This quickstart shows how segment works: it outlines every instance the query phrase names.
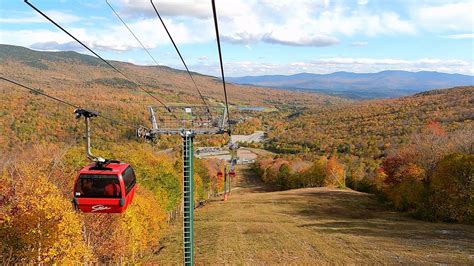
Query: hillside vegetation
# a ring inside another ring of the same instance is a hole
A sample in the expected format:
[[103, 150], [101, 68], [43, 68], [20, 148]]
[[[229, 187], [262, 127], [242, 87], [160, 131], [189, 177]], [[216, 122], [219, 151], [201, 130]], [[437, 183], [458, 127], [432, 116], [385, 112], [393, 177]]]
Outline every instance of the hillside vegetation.
[[341, 187], [347, 186], [357, 190], [379, 194], [391, 201], [397, 209], [411, 212], [418, 217], [433, 220], [454, 221], [470, 223], [474, 222], [474, 182], [473, 178], [474, 160], [473, 154], [474, 140], [472, 133], [474, 129], [473, 119], [474, 87], [462, 87], [451, 89], [434, 91], [392, 100], [372, 101], [350, 104], [344, 104], [331, 108], [316, 108], [305, 110], [297, 115], [283, 116], [279, 114], [272, 118], [262, 116], [263, 124], [270, 128], [268, 132], [269, 141], [263, 146], [281, 155], [261, 159], [257, 166], [263, 181], [278, 185], [282, 189], [331, 185]]
[[[1, 75], [40, 89], [47, 93], [128, 123], [121, 124], [100, 118], [92, 119], [93, 152], [101, 156], [130, 162], [136, 168], [139, 187], [134, 202], [124, 215], [90, 215], [73, 212], [70, 201], [72, 182], [77, 170], [86, 164], [83, 147], [84, 124], [75, 120], [72, 109], [5, 82], [0, 82], [0, 196], [0, 260], [2, 264], [72, 264], [87, 261], [102, 263], [138, 263], [152, 256], [162, 248], [159, 241], [180, 213], [181, 177], [180, 137], [163, 136], [156, 144], [145, 143], [135, 137], [136, 124], [149, 125], [146, 106], [158, 104], [129, 81], [93, 57], [72, 52], [39, 52], [16, 46], [0, 45]], [[257, 130], [265, 130], [268, 138], [264, 144], [254, 143], [246, 145], [267, 149], [274, 153], [262, 152], [254, 170], [246, 169], [253, 178], [256, 172], [266, 188], [279, 189], [326, 186], [343, 188], [347, 186], [357, 190], [376, 193], [390, 202], [394, 208], [407, 211], [424, 219], [466, 223], [472, 223], [474, 192], [472, 175], [474, 87], [463, 87], [429, 92], [397, 99], [354, 102], [334, 97], [229, 84], [232, 118], [240, 122], [234, 127], [237, 133], [247, 134]], [[112, 62], [156, 96], [170, 103], [200, 103], [191, 81], [182, 71], [163, 67], [141, 66], [120, 62]], [[195, 201], [208, 200], [211, 195], [222, 190], [223, 180], [216, 177], [216, 162], [196, 160]], [[195, 79], [209, 102], [216, 104], [223, 100], [222, 86], [217, 78], [196, 74]], [[196, 138], [196, 146], [222, 146], [228, 143], [228, 136]], [[264, 196], [267, 201], [287, 200], [295, 191]], [[237, 105], [265, 106], [265, 112], [237, 111]], [[239, 237], [247, 230], [252, 235], [252, 223], [239, 225]], [[466, 257], [444, 258], [439, 261], [466, 263]], [[243, 195], [242, 203], [257, 199], [259, 195]], [[329, 197], [360, 195], [354, 191]], [[423, 259], [408, 259], [409, 262], [436, 262]], [[372, 200], [368, 203], [363, 196], [362, 204], [375, 204]], [[209, 220], [217, 215], [210, 210]], [[267, 257], [269, 262], [275, 262], [268, 252]], [[343, 260], [327, 259], [335, 264]], [[258, 238], [250, 241], [272, 241]], [[473, 239], [470, 232], [464, 237]], [[321, 211], [313, 208], [309, 213]], [[386, 230], [399, 230], [393, 226]]]
[[[155, 147], [135, 138], [135, 124], [149, 125], [146, 106], [157, 104], [153, 99], [137, 88], [136, 84], [125, 79], [93, 57], [72, 52], [39, 52], [20, 47], [0, 45], [1, 75], [86, 108], [98, 111], [102, 114], [127, 123], [126, 125], [99, 118], [93, 119], [92, 128], [93, 152], [103, 157], [117, 159], [131, 163], [135, 168], [139, 185], [134, 202], [125, 215], [92, 215], [75, 213], [70, 202], [72, 183], [78, 169], [86, 164], [82, 138], [84, 130], [83, 122], [74, 118], [73, 109], [27, 91], [20, 87], [2, 81], [0, 87], [0, 151], [3, 155], [0, 165], [0, 250], [2, 263], [39, 263], [116, 262], [133, 263], [156, 250], [163, 231], [180, 214], [181, 182], [181, 159], [178, 152], [170, 151], [164, 153], [159, 150], [164, 147], [180, 147], [179, 138], [164, 136]], [[140, 83], [153, 94], [169, 103], [200, 103], [192, 83], [184, 72], [164, 67], [147, 67], [118, 62], [111, 63]], [[331, 104], [341, 101], [335, 98], [313, 95], [303, 98], [284, 91], [230, 85], [229, 90], [232, 108], [236, 105], [257, 105], [284, 104], [292, 102]], [[212, 165], [196, 160], [195, 189], [195, 201], [202, 201], [222, 189], [223, 181], [216, 178]], [[223, 95], [220, 81], [210, 76], [195, 75], [196, 81], [209, 101], [214, 104], [222, 101]], [[227, 143], [227, 136], [213, 138], [197, 138], [196, 145], [223, 145]]]
[[[150, 127], [146, 106], [161, 106], [155, 100], [139, 89], [137, 85], [126, 79], [94, 57], [73, 52], [40, 52], [21, 47], [0, 44], [0, 60], [2, 64], [1, 72], [3, 76], [17, 81], [26, 85], [42, 89], [46, 93], [69, 101], [82, 107], [98, 111], [103, 114], [131, 124], [140, 124]], [[17, 145], [27, 143], [69, 141], [78, 137], [80, 133], [79, 125], [74, 118], [70, 107], [58, 105], [50, 100], [34, 95], [17, 86], [1, 81], [0, 86], [0, 94], [4, 96], [0, 98], [0, 150], [12, 149]], [[141, 66], [120, 62], [111, 63], [156, 96], [169, 104], [176, 103], [185, 103], [202, 104], [190, 78], [182, 71], [160, 66]], [[295, 105], [330, 105], [343, 101], [336, 98], [312, 94], [298, 95], [285, 91], [234, 85], [230, 84], [228, 88], [231, 110], [236, 114], [235, 105], [284, 106], [288, 104]], [[98, 140], [118, 141], [133, 139], [135, 134], [132, 128], [100, 119], [93, 126], [94, 134]], [[212, 104], [222, 103], [224, 98], [221, 81], [213, 77], [195, 74], [194, 78], [206, 99]], [[238, 114], [233, 118], [238, 120]]]

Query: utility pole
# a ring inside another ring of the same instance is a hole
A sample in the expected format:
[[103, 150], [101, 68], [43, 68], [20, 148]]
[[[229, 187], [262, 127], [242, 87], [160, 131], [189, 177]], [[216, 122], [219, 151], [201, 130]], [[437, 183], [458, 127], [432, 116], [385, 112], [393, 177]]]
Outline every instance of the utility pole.
[[231, 186], [232, 178], [235, 177], [235, 165], [237, 161], [237, 149], [239, 148], [238, 145], [232, 142], [230, 142], [229, 146], [230, 156], [231, 154], [230, 163], [228, 174], [228, 193], [230, 196], [231, 192]]
[[231, 186], [232, 176], [230, 175], [228, 175], [228, 192], [229, 190], [228, 194], [230, 195], [231, 191]]
[[224, 201], [227, 201], [228, 197], [228, 192], [227, 194], [228, 188], [228, 180], [227, 176], [228, 178], [227, 169], [227, 165], [225, 165], [224, 168]]
[[[139, 137], [151, 140], [155, 139], [161, 135], [180, 135], [183, 141], [182, 151], [183, 161], [183, 245], [184, 265], [189, 266], [194, 265], [194, 181], [194, 153], [193, 140], [196, 135], [212, 135], [229, 133], [228, 121], [226, 116], [227, 110], [221, 106], [214, 107], [202, 106], [188, 106], [179, 105], [175, 106], [168, 106], [171, 112], [164, 112], [160, 108], [161, 113], [156, 114], [153, 107], [148, 107], [152, 129], [147, 129], [142, 127], [136, 130]], [[214, 115], [210, 114], [214, 111]]]

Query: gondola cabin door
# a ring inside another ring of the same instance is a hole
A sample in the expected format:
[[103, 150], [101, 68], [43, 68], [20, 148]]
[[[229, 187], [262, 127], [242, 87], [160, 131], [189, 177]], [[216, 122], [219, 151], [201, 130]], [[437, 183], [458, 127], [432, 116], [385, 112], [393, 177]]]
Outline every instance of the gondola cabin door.
[[114, 162], [106, 165], [102, 165], [92, 164], [87, 166], [80, 170], [74, 185], [74, 203], [77, 208], [83, 212], [90, 213], [121, 213], [125, 211], [133, 199], [136, 188], [136, 180], [134, 172], [131, 166], [125, 163], [118, 163]]

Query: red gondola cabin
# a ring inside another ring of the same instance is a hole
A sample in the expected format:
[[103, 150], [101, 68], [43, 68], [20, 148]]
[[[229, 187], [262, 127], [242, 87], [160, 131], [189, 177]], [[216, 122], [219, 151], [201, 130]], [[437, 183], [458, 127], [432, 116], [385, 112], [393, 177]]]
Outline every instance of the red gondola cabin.
[[217, 171], [217, 176], [218, 178], [222, 178], [223, 176], [223, 174], [220, 170], [218, 173]]
[[231, 177], [235, 177], [235, 171], [234, 170], [230, 170], [229, 172], [229, 176]]
[[121, 213], [125, 211], [133, 199], [136, 188], [136, 180], [134, 172], [131, 166], [126, 163], [112, 162], [104, 165], [92, 164], [87, 166], [80, 170], [74, 184], [74, 197], [73, 201], [76, 207], [83, 212], [104, 213]]

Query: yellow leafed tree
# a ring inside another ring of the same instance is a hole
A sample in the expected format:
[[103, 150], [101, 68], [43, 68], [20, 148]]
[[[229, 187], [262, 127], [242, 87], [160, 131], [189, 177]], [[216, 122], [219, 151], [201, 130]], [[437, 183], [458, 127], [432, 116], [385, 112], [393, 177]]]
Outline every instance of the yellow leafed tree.
[[115, 233], [120, 240], [126, 245], [128, 254], [124, 254], [127, 262], [136, 262], [136, 260], [151, 251], [158, 246], [158, 241], [165, 225], [166, 215], [162, 207], [159, 206], [158, 200], [154, 197], [153, 193], [145, 189], [138, 189], [133, 203], [123, 215], [120, 220], [120, 228]]
[[[22, 171], [11, 171], [10, 183], [14, 188], [9, 204], [9, 210], [6, 214], [8, 223], [2, 225], [2, 242], [8, 246], [14, 247], [12, 255], [13, 261], [24, 263], [78, 263], [93, 260], [92, 253], [85, 244], [82, 238], [82, 226], [78, 215], [73, 211], [71, 204], [51, 182], [43, 174], [36, 171], [34, 165], [25, 163], [17, 166]], [[4, 175], [3, 179], [10, 177]]]

